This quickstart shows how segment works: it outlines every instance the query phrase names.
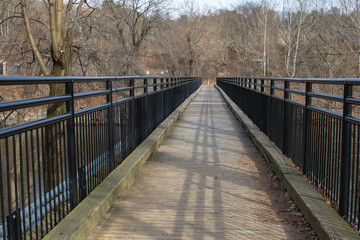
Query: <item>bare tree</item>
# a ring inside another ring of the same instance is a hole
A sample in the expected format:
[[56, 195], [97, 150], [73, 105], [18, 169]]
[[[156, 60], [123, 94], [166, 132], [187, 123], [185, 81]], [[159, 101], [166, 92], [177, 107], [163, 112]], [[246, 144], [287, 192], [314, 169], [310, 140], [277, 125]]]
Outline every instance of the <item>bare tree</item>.
[[342, 13], [346, 16], [340, 16], [337, 20], [343, 27], [345, 31], [340, 33], [344, 35], [349, 47], [353, 53], [357, 58], [357, 77], [360, 77], [360, 2], [357, 0], [339, 0]]
[[276, 16], [275, 12], [270, 7], [270, 3], [267, 1], [262, 1], [261, 5], [249, 3], [235, 7], [233, 11], [229, 15], [231, 25], [227, 26], [231, 28], [230, 34], [232, 49], [237, 52], [238, 56], [241, 60], [244, 59], [253, 63], [250, 70], [252, 75], [254, 74], [266, 76], [270, 75], [270, 66], [269, 68], [270, 56], [269, 58], [271, 44], [276, 40], [276, 36], [272, 36], [274, 33], [273, 29]]
[[[42, 72], [45, 76], [67, 76], [71, 74], [73, 55], [73, 46], [74, 36], [80, 16], [86, 11], [82, 9], [85, 0], [73, 1], [68, 1], [66, 5], [63, 0], [45, 0], [43, 8], [47, 10], [48, 14], [48, 27], [50, 39], [50, 51], [49, 55], [51, 60], [51, 65], [47, 64], [44, 55], [40, 50], [40, 42], [36, 42], [33, 29], [30, 23], [30, 15], [29, 6], [27, 6], [28, 0], [21, 0], [21, 11], [27, 36], [37, 63], [40, 67]], [[64, 129], [49, 125], [46, 129], [46, 141], [47, 147], [45, 148], [46, 154], [44, 161], [45, 173], [45, 187], [48, 192], [58, 182], [54, 175], [52, 178], [48, 173], [53, 173], [58, 166], [59, 158], [54, 156], [57, 151], [64, 136]], [[59, 115], [65, 112], [65, 103], [56, 103], [48, 105], [47, 113], [48, 117]], [[50, 96], [65, 95], [65, 84], [50, 84]], [[46, 22], [45, 18], [43, 21]]]
[[[47, 0], [48, 5], [47, 6], [49, 13], [49, 18], [51, 42], [51, 47], [52, 69], [49, 69], [35, 41], [30, 25], [29, 15], [27, 9], [26, 0], [21, 0], [22, 13], [27, 35], [35, 56], [45, 76], [65, 76], [70, 75], [72, 63], [72, 52], [74, 33], [80, 16], [82, 12], [82, 7], [85, 0], [81, 0], [78, 2], [69, 1], [65, 9], [64, 8], [64, 4], [62, 0]], [[77, 10], [73, 10], [75, 6]]]
[[106, 22], [103, 21], [104, 25], [100, 27], [100, 31], [104, 33], [104, 35], [108, 42], [112, 42], [115, 37], [118, 47], [119, 55], [113, 57], [116, 62], [120, 62], [120, 66], [117, 67], [121, 69], [120, 74], [131, 75], [142, 74], [142, 71], [139, 62], [141, 55], [141, 50], [145, 43], [160, 20], [161, 16], [160, 11], [164, 4], [164, 0], [124, 0], [117, 2], [110, 0], [108, 0], [103, 3], [103, 16]]
[[216, 17], [209, 14], [205, 14], [200, 9], [194, 1], [186, 1], [182, 7], [181, 15], [178, 19], [166, 18], [162, 23], [162, 27], [157, 34], [156, 42], [159, 46], [159, 59], [164, 67], [167, 68], [172, 75], [186, 75], [190, 76], [199, 75], [209, 78], [217, 74], [216, 67], [217, 66], [211, 67], [213, 62], [219, 56], [214, 56], [216, 52], [221, 44], [220, 34], [218, 28]]
[[11, 57], [15, 55], [17, 51], [22, 45], [23, 41], [21, 39], [21, 31], [17, 31], [22, 28], [20, 24], [19, 26], [19, 21], [18, 16], [19, 17], [16, 13], [16, 1], [5, 0], [0, 3], [0, 64], [6, 63], [9, 59]]
[[304, 40], [304, 34], [310, 29], [311, 25], [306, 22], [306, 21], [309, 16], [307, 13], [309, 5], [308, 0], [296, 0], [297, 7], [293, 1], [288, 0], [284, 0], [282, 14], [280, 20], [279, 32], [284, 44], [285, 50], [285, 70], [288, 77], [295, 77], [297, 69], [299, 49], [302, 41]]

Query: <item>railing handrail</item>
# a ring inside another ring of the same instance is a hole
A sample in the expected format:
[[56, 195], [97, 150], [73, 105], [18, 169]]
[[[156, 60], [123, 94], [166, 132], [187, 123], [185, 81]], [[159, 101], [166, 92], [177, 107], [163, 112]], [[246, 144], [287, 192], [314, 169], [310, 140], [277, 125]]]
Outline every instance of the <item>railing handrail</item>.
[[267, 80], [285, 81], [294, 82], [307, 83], [305, 82], [324, 84], [335, 84], [339, 85], [346, 84], [346, 83], [356, 85], [360, 85], [360, 78], [297, 78], [277, 77], [254, 77], [243, 76], [239, 77], [218, 77], [218, 79], [239, 79], [243, 78], [246, 79]]
[[137, 80], [142, 79], [155, 79], [167, 78], [183, 80], [186, 79], [193, 79], [197, 77], [183, 76], [179, 77], [159, 76], [110, 76], [88, 77], [75, 76], [57, 77], [47, 77], [43, 76], [39, 77], [27, 76], [0, 76], [0, 85], [13, 85], [36, 84], [49, 84], [64, 83], [68, 83], [74, 80], [74, 83], [89, 82], [105, 82], [111, 80], [126, 80], [133, 79]]
[[[150, 94], [162, 91], [182, 84], [198, 78], [194, 77], [170, 77], [132, 76], [98, 77], [35, 77], [13, 76], [0, 76], [0, 85], [19, 85], [50, 84], [65, 83], [63, 84], [77, 83], [96, 82], [121, 81], [133, 79], [135, 80], [152, 79], [170, 79], [168, 86], [166, 82], [158, 83], [155, 85], [163, 87], [149, 93]], [[74, 97], [69, 94], [27, 99], [0, 102], [0, 112], [30, 107], [42, 106], [48, 104], [66, 102], [87, 98], [99, 96], [105, 96], [109, 94], [125, 92], [135, 89], [143, 89], [155, 86], [154, 84], [143, 84], [126, 87], [116, 88], [78, 93], [74, 93]], [[0, 130], [0, 138], [3, 134], [4, 128]], [[39, 120], [38, 124], [40, 124], [45, 119]], [[131, 98], [137, 98], [139, 95], [135, 95]], [[180, 83], [176, 81], [180, 79]], [[79, 110], [74, 112], [77, 114]], [[115, 103], [120, 100], [112, 102]], [[6, 131], [8, 135], [9, 130]], [[178, 83], [175, 85], [172, 83]]]
[[[282, 87], [271, 85], [267, 85], [264, 83], [258, 83], [248, 82], [248, 80], [265, 80], [286, 82], [290, 82], [306, 84], [306, 83], [313, 84], [342, 85], [360, 85], [360, 79], [340, 79], [340, 81], [337, 79], [314, 79], [306, 78], [302, 79], [280, 78], [274, 78], [270, 77], [266, 78], [258, 77], [219, 77], [218, 80], [222, 81], [226, 81], [231, 84], [238, 85], [244, 88], [277, 98], [281, 99], [288, 100], [285, 93], [291, 93], [296, 95], [326, 100], [330, 100], [335, 102], [344, 103], [355, 105], [360, 105], [360, 98], [345, 96], [343, 94], [339, 95], [322, 93], [318, 92], [295, 89], [287, 87]], [[316, 107], [310, 104], [309, 107], [315, 107], [318, 111], [322, 111], [327, 114], [331, 114], [334, 116], [339, 117], [339, 113], [331, 111], [322, 108]], [[272, 90], [284, 91], [283, 97], [280, 97], [274, 94]], [[265, 92], [258, 89], [254, 89], [254, 86], [258, 86], [264, 88], [270, 89], [270, 93]], [[300, 105], [307, 105], [292, 99], [290, 99]], [[237, 79], [240, 82], [236, 82]], [[359, 120], [360, 123], [360, 117]]]

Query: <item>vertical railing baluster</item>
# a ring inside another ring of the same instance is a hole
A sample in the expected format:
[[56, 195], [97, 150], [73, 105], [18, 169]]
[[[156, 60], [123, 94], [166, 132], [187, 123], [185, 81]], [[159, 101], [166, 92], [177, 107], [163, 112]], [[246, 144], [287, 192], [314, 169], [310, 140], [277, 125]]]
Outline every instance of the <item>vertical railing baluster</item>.
[[[55, 226], [60, 220], [60, 209], [58, 205], [57, 207], [56, 201], [60, 202], [59, 188], [60, 184], [59, 171], [59, 146], [61, 140], [61, 134], [59, 133], [60, 129], [58, 128], [60, 128], [58, 123], [55, 123], [54, 126], [55, 136], [56, 142], [55, 153], [55, 157], [56, 161], [55, 162], [55, 166], [53, 167], [54, 171], [54, 193], [55, 191], [54, 198], [54, 208], [55, 208], [54, 212]], [[56, 187], [58, 190], [57, 194], [56, 192]], [[58, 208], [57, 210], [56, 212], [56, 208]], [[57, 215], [58, 213], [58, 217]]]
[[21, 203], [21, 207], [22, 219], [20, 220], [22, 223], [22, 231], [24, 231], [21, 235], [23, 236], [25, 240], [26, 240], [26, 234], [22, 235], [24, 233], [25, 233], [26, 226], [25, 217], [25, 192], [24, 173], [24, 169], [22, 155], [23, 157], [23, 148], [22, 137], [22, 133], [21, 133], [17, 136], [19, 136], [18, 141], [19, 151], [18, 158], [19, 156], [20, 166], [20, 185]]
[[347, 102], [347, 98], [352, 97], [352, 85], [345, 83], [344, 86], [343, 109], [342, 128], [342, 141], [341, 158], [340, 191], [339, 207], [340, 215], [346, 218], [348, 215], [350, 184], [351, 150], [351, 123], [347, 121], [347, 117], [351, 116], [352, 112], [352, 105]]
[[[26, 168], [25, 173], [26, 171], [26, 179], [27, 187], [26, 185], [27, 193], [27, 198], [28, 204], [27, 208], [28, 208], [29, 221], [29, 225], [32, 226], [32, 222], [33, 223], [31, 215], [32, 215], [31, 202], [31, 195], [30, 176], [30, 159], [29, 155], [32, 153], [29, 153], [29, 147], [28, 133], [27, 130], [24, 134], [25, 142], [25, 154]], [[31, 240], [32, 238], [33, 232], [31, 226], [29, 229], [29, 234]], [[26, 230], [27, 229], [24, 229], [24, 233]], [[31, 147], [30, 149], [32, 149], [32, 145]], [[22, 210], [25, 211], [25, 209]]]

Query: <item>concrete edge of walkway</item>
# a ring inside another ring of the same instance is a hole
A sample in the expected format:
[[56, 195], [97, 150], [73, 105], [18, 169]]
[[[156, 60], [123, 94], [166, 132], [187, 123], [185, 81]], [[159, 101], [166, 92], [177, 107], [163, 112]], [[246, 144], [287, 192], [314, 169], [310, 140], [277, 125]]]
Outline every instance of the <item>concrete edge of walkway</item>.
[[110, 208], [119, 194], [133, 183], [142, 166], [159, 147], [180, 116], [200, 91], [201, 87], [191, 95], [152, 132], [115, 170], [111, 172], [109, 176], [97, 187], [72, 211], [54, 228], [46, 235], [44, 239], [49, 240], [80, 239], [85, 239], [91, 231], [95, 228], [97, 224]]
[[261, 153], [268, 162], [288, 192], [310, 224], [320, 239], [360, 239], [358, 235], [350, 227], [343, 219], [326, 201], [288, 160], [282, 153], [269, 139], [247, 116], [226, 94], [223, 90], [216, 86], [235, 116], [240, 122], [251, 139]]

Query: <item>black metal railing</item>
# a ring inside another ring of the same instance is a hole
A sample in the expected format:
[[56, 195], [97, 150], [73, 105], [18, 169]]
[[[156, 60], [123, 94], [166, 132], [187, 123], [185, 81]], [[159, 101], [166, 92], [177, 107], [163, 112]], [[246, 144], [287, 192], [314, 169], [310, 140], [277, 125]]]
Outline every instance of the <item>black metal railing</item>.
[[0, 113], [33, 107], [46, 106], [57, 103], [66, 105], [66, 113], [0, 129], [0, 238], [7, 239], [41, 239], [83, 199], [151, 133], [167, 116], [201, 85], [201, 79], [184, 77], [171, 78], [139, 77], [75, 77], [53, 78], [27, 77], [0, 77], [0, 85], [4, 88], [19, 85], [26, 87], [35, 85], [45, 89], [51, 84], [64, 84], [67, 92], [63, 95], [0, 102]]
[[359, 173], [360, 151], [360, 98], [358, 98], [360, 79], [295, 79], [237, 77], [235, 78], [217, 78], [217, 84], [252, 120], [290, 159], [327, 200], [332, 204], [347, 221], [359, 231], [360, 227], [359, 218], [360, 187], [359, 183], [360, 177]]

